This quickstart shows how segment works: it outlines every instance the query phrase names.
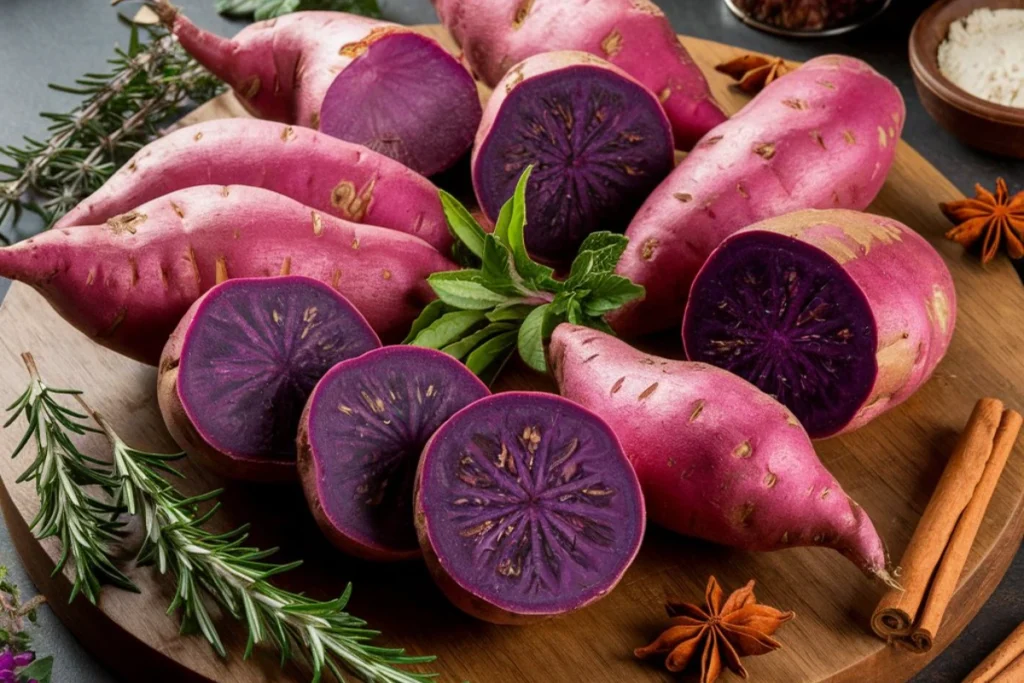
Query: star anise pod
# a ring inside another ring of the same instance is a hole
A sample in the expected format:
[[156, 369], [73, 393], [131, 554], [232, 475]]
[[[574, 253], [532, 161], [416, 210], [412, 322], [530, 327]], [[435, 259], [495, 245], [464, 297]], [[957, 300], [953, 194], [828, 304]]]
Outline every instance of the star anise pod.
[[736, 86], [742, 91], [749, 94], [755, 94], [775, 80], [790, 72], [792, 68], [781, 58], [768, 58], [759, 55], [747, 54], [735, 59], [716, 65], [715, 70], [728, 75], [738, 82]]
[[752, 579], [742, 588], [734, 592], [723, 602], [723, 592], [714, 576], [709, 578], [705, 596], [706, 608], [691, 604], [670, 601], [665, 604], [670, 626], [650, 645], [635, 649], [635, 656], [643, 658], [653, 654], [669, 653], [664, 664], [669, 671], [678, 672], [684, 670], [698, 650], [702, 648], [701, 663], [701, 683], [714, 683], [722, 672], [723, 665], [746, 679], [747, 673], [740, 661], [740, 657], [766, 654], [782, 646], [772, 636], [781, 625], [795, 616], [792, 611], [784, 612], [757, 602], [753, 593], [755, 583]]
[[966, 247], [970, 246], [982, 239], [981, 257], [982, 263], [986, 264], [992, 260], [999, 249], [1001, 242], [1005, 239], [1006, 249], [1012, 259], [1024, 258], [1024, 190], [1011, 197], [1004, 179], [998, 177], [994, 195], [979, 184], [975, 185], [976, 197], [952, 202], [940, 203], [940, 208], [955, 226], [946, 233], [946, 237]]

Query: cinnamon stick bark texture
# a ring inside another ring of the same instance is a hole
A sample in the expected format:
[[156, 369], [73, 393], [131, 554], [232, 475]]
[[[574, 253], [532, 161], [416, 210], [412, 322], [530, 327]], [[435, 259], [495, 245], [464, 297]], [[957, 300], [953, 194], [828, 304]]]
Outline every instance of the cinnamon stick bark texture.
[[1005, 410], [994, 438], [991, 454], [971, 499], [961, 515], [933, 578], [922, 610], [912, 633], [897, 642], [915, 652], [922, 653], [929, 651], [949, 603], [955, 591], [972, 546], [1004, 468], [1021, 429], [1022, 419], [1020, 414], [1011, 410]]
[[1024, 623], [1022, 623], [991, 653], [964, 679], [963, 683], [993, 683], [1003, 673], [1014, 673], [1006, 670], [1013, 665], [1024, 666]]
[[876, 634], [889, 640], [911, 634], [929, 583], [963, 511], [970, 501], [992, 451], [993, 440], [1003, 414], [1003, 403], [996, 399], [984, 398], [978, 401], [902, 558], [900, 579], [904, 590], [891, 589], [883, 596], [872, 617], [872, 627]]

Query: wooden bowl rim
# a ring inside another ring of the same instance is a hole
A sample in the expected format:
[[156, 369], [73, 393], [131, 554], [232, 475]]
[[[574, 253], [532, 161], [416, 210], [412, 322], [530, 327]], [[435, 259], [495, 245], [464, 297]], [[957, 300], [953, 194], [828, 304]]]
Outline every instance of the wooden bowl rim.
[[[909, 56], [912, 69], [919, 82], [934, 94], [952, 107], [985, 119], [994, 123], [1007, 124], [1024, 128], [1024, 109], [990, 102], [967, 92], [945, 77], [939, 69], [937, 58], [938, 42], [932, 45], [927, 33], [940, 19], [941, 15], [953, 5], [974, 5], [974, 0], [938, 0], [922, 13], [912, 28], [909, 40]], [[940, 35], [946, 36], [952, 22], [967, 16], [972, 10], [996, 4], [988, 3], [973, 7], [946, 22]], [[1015, 4], [1024, 10], [1024, 0], [1010, 0]]]

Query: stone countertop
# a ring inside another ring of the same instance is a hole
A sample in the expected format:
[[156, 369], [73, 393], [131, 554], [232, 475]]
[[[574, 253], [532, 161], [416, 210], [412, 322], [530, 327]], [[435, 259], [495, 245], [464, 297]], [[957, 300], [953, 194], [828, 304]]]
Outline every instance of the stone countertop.
[[[1024, 183], [1024, 161], [1001, 159], [963, 146], [936, 124], [923, 109], [917, 97], [907, 57], [907, 39], [912, 23], [931, 0], [898, 0], [876, 23], [846, 36], [799, 41], [785, 40], [749, 29], [734, 18], [720, 0], [658, 0], [678, 32], [799, 60], [830, 52], [840, 52], [862, 57], [899, 85], [907, 101], [908, 117], [902, 137], [966, 193], [971, 193], [975, 181], [991, 186], [997, 176], [1004, 176], [1015, 191]], [[47, 82], [69, 83], [86, 71], [101, 71], [114, 43], [126, 44], [127, 32], [110, 7], [95, 0], [4, 0], [0, 34], [0, 63], [5, 66], [0, 85], [0, 144], [16, 144], [22, 135], [43, 136], [46, 122], [36, 116], [39, 111], [62, 111], [75, 101], [73, 97], [45, 88]], [[918, 683], [958, 682], [1018, 624], [1024, 621], [1024, 552], [1020, 552], [991, 599], [955, 643], [913, 680]], [[54, 683], [106, 683], [113, 680], [45, 608], [34, 640], [40, 653], [55, 655]], [[428, 0], [379, 0], [387, 19], [409, 24], [437, 21]], [[212, 0], [183, 0], [179, 3], [200, 26], [229, 36], [241, 26], [216, 15]], [[32, 587], [11, 544], [6, 528], [0, 525], [0, 563], [9, 565], [14, 579], [31, 595]], [[136, 3], [124, 5], [125, 13], [135, 12]], [[1, 283], [0, 295], [6, 292], [6, 283]]]

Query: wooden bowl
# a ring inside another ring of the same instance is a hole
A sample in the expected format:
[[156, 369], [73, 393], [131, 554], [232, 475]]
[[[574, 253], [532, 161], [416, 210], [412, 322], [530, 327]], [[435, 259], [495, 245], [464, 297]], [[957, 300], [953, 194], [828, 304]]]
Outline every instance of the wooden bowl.
[[966, 144], [997, 154], [1024, 158], [1024, 109], [995, 104], [971, 95], [951, 82], [939, 71], [937, 59], [938, 46], [945, 40], [950, 24], [979, 8], [1000, 9], [1024, 9], [1024, 0], [939, 0], [921, 15], [912, 29], [909, 44], [909, 56], [918, 93], [925, 109], [944, 127]]

